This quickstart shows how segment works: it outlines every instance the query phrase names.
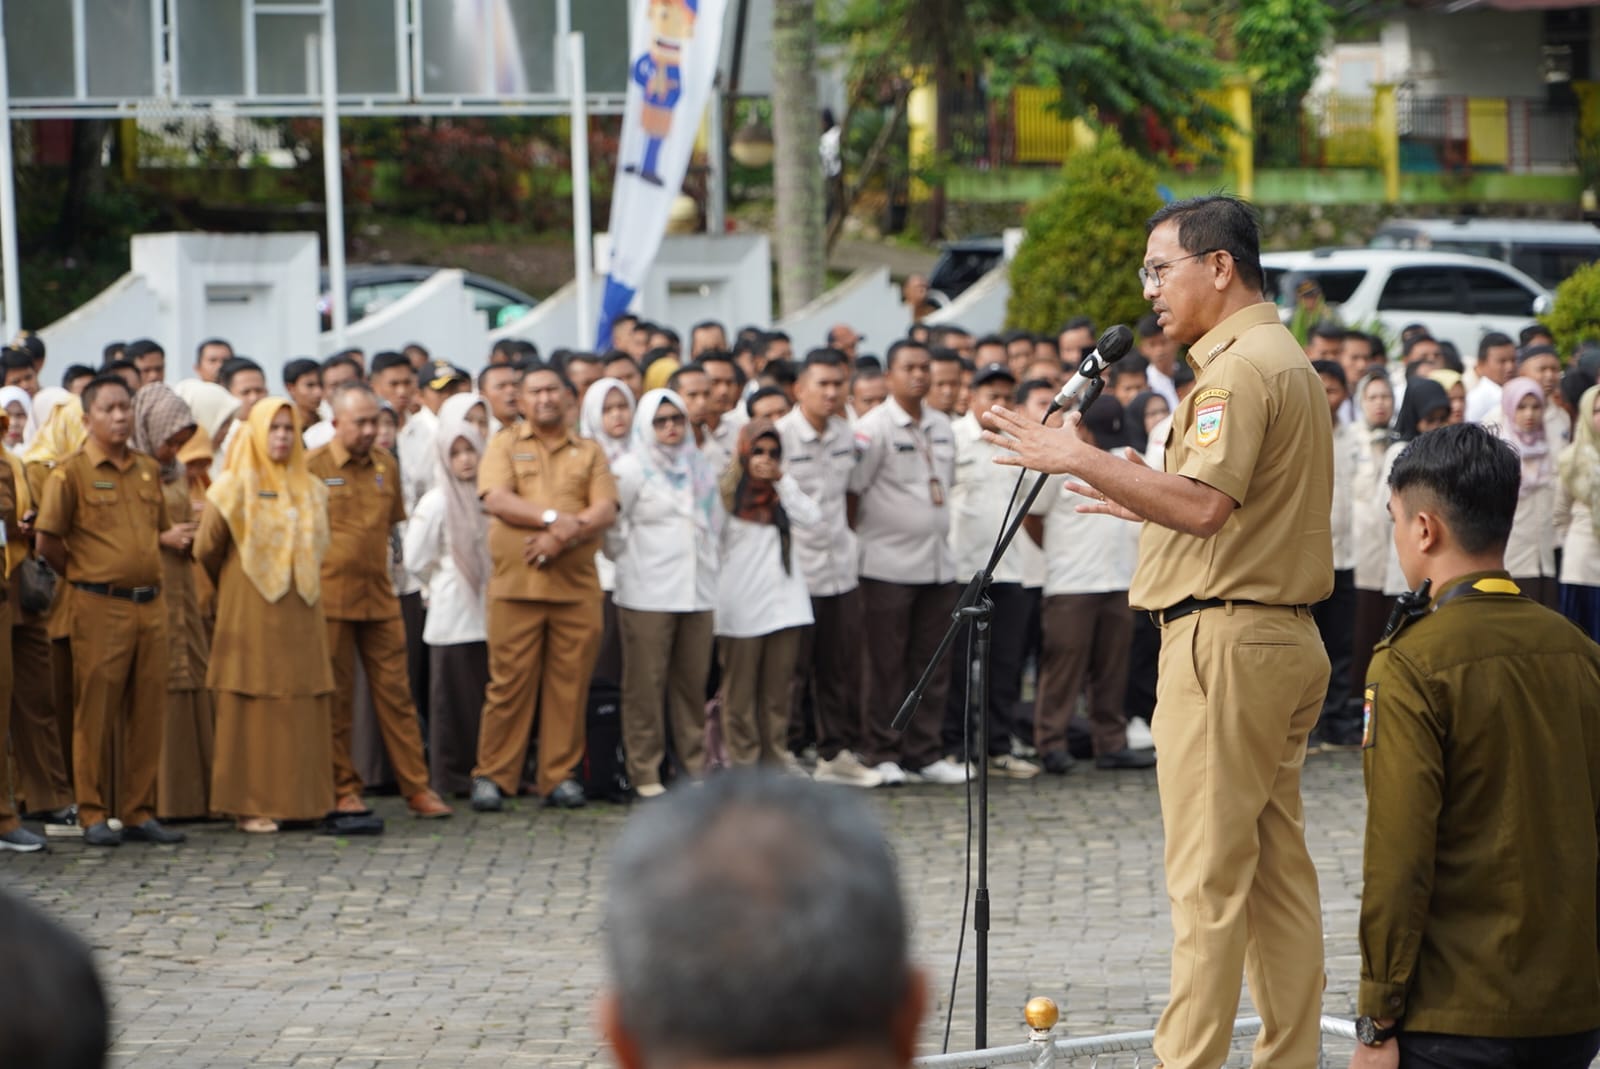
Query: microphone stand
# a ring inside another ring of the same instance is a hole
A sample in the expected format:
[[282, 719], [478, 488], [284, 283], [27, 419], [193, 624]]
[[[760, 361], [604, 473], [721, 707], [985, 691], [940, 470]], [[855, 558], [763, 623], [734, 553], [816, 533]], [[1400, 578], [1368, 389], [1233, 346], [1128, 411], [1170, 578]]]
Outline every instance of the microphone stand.
[[[974, 654], [968, 681], [969, 700], [975, 695], [979, 721], [978, 736], [983, 752], [977, 761], [978, 801], [977, 855], [973, 918], [976, 958], [975, 1050], [987, 1048], [988, 939], [991, 901], [988, 884], [988, 860], [989, 788], [987, 743], [991, 716], [988, 681], [991, 670], [993, 603], [988, 593], [996, 567], [1016, 537], [1049, 476], [1040, 472], [1009, 525], [1002, 529], [985, 566], [971, 578], [952, 613], [952, 621], [921, 676], [904, 701], [890, 726], [896, 733], [905, 731], [936, 671], [967, 624], [974, 628]], [[1100, 396], [1105, 384], [1099, 376], [1089, 382], [1074, 411], [1083, 412]]]

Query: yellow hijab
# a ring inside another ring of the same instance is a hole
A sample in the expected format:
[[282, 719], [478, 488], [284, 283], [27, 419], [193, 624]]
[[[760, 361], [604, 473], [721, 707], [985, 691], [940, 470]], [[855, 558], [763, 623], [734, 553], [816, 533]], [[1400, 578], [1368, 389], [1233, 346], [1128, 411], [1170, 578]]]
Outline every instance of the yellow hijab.
[[[15, 514], [19, 522], [33, 507], [30, 488], [21, 459], [10, 449], [0, 447], [0, 453], [13, 474]], [[3, 565], [3, 576], [8, 580], [14, 569], [30, 554], [30, 539], [8, 539], [0, 561]], [[9, 417], [0, 412], [5, 424], [9, 426]]]
[[[320, 568], [329, 540], [326, 488], [307, 471], [298, 417], [288, 399], [269, 397], [256, 403], [244, 427], [228, 450], [224, 469], [207, 491], [207, 498], [227, 522], [245, 573], [268, 603], [279, 601], [292, 586], [309, 606], [320, 599]], [[282, 408], [289, 408], [295, 421], [292, 450], [286, 463], [273, 463], [268, 454], [268, 434], [271, 421]]]
[[681, 366], [678, 361], [669, 357], [663, 357], [656, 360], [645, 373], [643, 379], [643, 386], [646, 391], [654, 389], [665, 389], [671, 376], [679, 370]]
[[60, 404], [49, 412], [30, 446], [23, 455], [24, 462], [32, 463], [57, 464], [82, 448], [88, 437], [82, 405], [77, 397], [68, 402]]

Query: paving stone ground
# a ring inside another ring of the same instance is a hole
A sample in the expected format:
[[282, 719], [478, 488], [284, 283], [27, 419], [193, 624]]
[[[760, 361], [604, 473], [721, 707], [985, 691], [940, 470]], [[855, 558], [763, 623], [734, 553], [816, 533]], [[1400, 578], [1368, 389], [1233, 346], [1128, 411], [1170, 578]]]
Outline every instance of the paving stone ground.
[[[131, 844], [105, 852], [58, 841], [49, 855], [0, 855], [0, 885], [27, 896], [86, 938], [94, 948], [113, 1003], [116, 1067], [294, 1067], [467, 1069], [606, 1066], [590, 1009], [603, 977], [598, 934], [611, 845], [629, 810], [604, 804], [565, 814], [526, 804], [498, 816], [462, 812], [446, 823], [413, 822], [393, 798], [375, 803], [390, 825], [384, 838], [341, 841], [304, 833], [250, 838], [223, 824], [190, 825], [190, 843], [176, 848]], [[1153, 772], [1096, 772], [1081, 766], [1069, 776], [993, 783], [990, 878], [992, 898], [990, 1043], [1025, 1039], [1020, 1007], [1033, 995], [1051, 995], [1063, 1008], [1062, 1031], [1079, 1036], [1152, 1027], [1167, 995], [1170, 931], [1161, 870], [1161, 831]], [[924, 1031], [924, 1051], [939, 1050], [959, 929], [963, 886], [964, 792], [957, 787], [912, 787], [871, 793], [898, 851], [915, 918], [915, 950], [938, 1000]], [[1321, 879], [1329, 980], [1324, 1012], [1351, 1016], [1359, 964], [1355, 940], [1364, 806], [1358, 754], [1311, 757], [1304, 782], [1310, 841]], [[970, 932], [955, 1007], [951, 1049], [972, 1047], [972, 940]], [[1331, 1043], [1328, 1063], [1343, 1066], [1349, 1046]], [[1234, 1063], [1249, 1063], [1244, 1042]]]

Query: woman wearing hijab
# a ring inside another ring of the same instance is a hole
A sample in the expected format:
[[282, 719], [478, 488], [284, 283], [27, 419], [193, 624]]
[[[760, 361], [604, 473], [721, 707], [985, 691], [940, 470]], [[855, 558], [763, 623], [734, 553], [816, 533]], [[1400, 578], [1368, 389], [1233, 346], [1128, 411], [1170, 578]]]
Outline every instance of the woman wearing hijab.
[[1429, 372], [1427, 377], [1444, 388], [1450, 403], [1448, 424], [1458, 424], [1465, 421], [1466, 405], [1466, 389], [1460, 372], [1446, 368]]
[[1396, 417], [1395, 434], [1385, 453], [1380, 476], [1374, 491], [1373, 501], [1384, 517], [1382, 535], [1386, 548], [1386, 567], [1383, 593], [1387, 599], [1409, 591], [1393, 543], [1393, 518], [1388, 512], [1389, 493], [1388, 480], [1395, 461], [1406, 445], [1422, 434], [1446, 425], [1449, 419], [1450, 401], [1446, 388], [1427, 377], [1419, 375], [1411, 379], [1407, 385]]
[[[162, 599], [167, 611], [168, 666], [168, 698], [157, 784], [157, 814], [160, 819], [204, 818], [211, 813], [208, 799], [213, 749], [213, 707], [205, 683], [210, 644], [196, 599], [192, 552], [162, 548]], [[198, 521], [184, 467], [177, 459], [179, 451], [197, 430], [193, 415], [187, 404], [166, 384], [157, 382], [144, 385], [134, 397], [132, 447], [153, 457], [159, 462], [163, 495], [172, 525], [187, 532], [191, 546]]]
[[27, 392], [16, 386], [0, 387], [0, 409], [6, 413], [8, 422], [3, 444], [15, 451], [25, 450], [31, 443], [36, 431], [33, 400]]
[[1506, 569], [1526, 595], [1553, 609], [1560, 605], [1555, 556], [1556, 541], [1555, 528], [1556, 471], [1555, 456], [1546, 438], [1545, 411], [1547, 399], [1541, 386], [1529, 377], [1511, 378], [1502, 388], [1500, 434], [1522, 458], [1518, 503], [1505, 553]]
[[645, 392], [634, 417], [630, 450], [612, 465], [619, 496], [618, 520], [605, 534], [605, 547], [616, 566], [616, 600], [623, 651], [622, 728], [628, 775], [642, 799], [662, 794], [661, 769], [665, 756], [662, 698], [664, 693], [676, 757], [685, 775], [697, 778], [705, 771], [705, 691], [713, 647], [713, 611], [716, 607], [720, 541], [724, 516], [715, 475], [692, 437], [682, 397], [665, 389]]
[[[629, 451], [635, 404], [633, 392], [619, 379], [607, 377], [596, 381], [585, 394], [580, 408], [579, 434], [600, 444], [609, 464], [613, 465]], [[602, 549], [597, 551], [595, 559], [603, 601], [603, 635], [591, 682], [591, 704], [595, 701], [597, 684], [609, 697], [616, 698], [620, 688], [622, 675], [622, 647], [615, 600], [615, 565]]]
[[477, 469], [485, 448], [490, 413], [484, 398], [474, 392], [450, 397], [440, 406], [435, 444], [437, 471], [431, 487], [419, 500], [404, 531], [404, 559], [428, 592], [428, 609], [423, 635], [430, 656], [428, 742], [431, 787], [439, 794], [469, 794], [477, 751], [480, 716], [489, 677], [486, 631], [486, 591], [492, 568], [488, 547], [488, 524], [476, 487]]
[[173, 389], [190, 407], [199, 428], [213, 445], [224, 441], [230, 430], [235, 416], [241, 406], [241, 402], [220, 385], [195, 379], [180, 381]]
[[1362, 443], [1357, 459], [1353, 493], [1353, 530], [1356, 549], [1355, 583], [1356, 603], [1350, 681], [1354, 694], [1362, 694], [1373, 649], [1381, 636], [1390, 608], [1383, 592], [1392, 540], [1392, 524], [1386, 512], [1387, 491], [1383, 481], [1387, 452], [1395, 434], [1390, 425], [1394, 412], [1394, 391], [1386, 373], [1381, 367], [1364, 374], [1354, 391]]
[[793, 553], [791, 523], [809, 527], [821, 519], [820, 509], [782, 469], [782, 443], [776, 425], [768, 419], [753, 419], [740, 429], [736, 457], [720, 478], [721, 501], [728, 515], [721, 538], [722, 554], [715, 622], [722, 677], [722, 717], [729, 761], [735, 765], [770, 764], [795, 767], [795, 759], [787, 748], [791, 684], [799, 648], [800, 629], [814, 623], [808, 587]]
[[1573, 441], [1560, 453], [1556, 514], [1557, 527], [1565, 529], [1561, 567], [1561, 611], [1596, 641], [1600, 643], [1600, 386], [1591, 387], [1581, 395], [1573, 422]]
[[1150, 430], [1170, 415], [1170, 407], [1165, 397], [1152, 391], [1145, 391], [1137, 395], [1127, 405], [1124, 418], [1124, 434], [1128, 444], [1143, 454], [1148, 450]]
[[209, 490], [194, 552], [218, 587], [218, 615], [207, 682], [215, 694], [216, 726], [211, 801], [213, 810], [235, 816], [242, 832], [269, 833], [278, 830], [280, 820], [317, 820], [334, 805], [332, 730], [329, 702], [334, 688], [321, 595], [321, 565], [329, 537], [325, 487], [308, 473], [293, 403], [275, 396], [258, 402], [229, 452], [226, 466]]
[[80, 406], [81, 402], [77, 396], [60, 387], [48, 387], [42, 389], [31, 399], [34, 430], [28, 445], [19, 450], [19, 455], [26, 452], [58, 408], [67, 405]]

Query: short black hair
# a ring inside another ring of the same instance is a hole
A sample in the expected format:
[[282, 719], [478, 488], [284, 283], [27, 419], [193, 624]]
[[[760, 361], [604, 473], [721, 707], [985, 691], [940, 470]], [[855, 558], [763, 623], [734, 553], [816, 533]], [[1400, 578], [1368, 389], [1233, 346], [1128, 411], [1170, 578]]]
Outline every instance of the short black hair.
[[879, 380], [884, 378], [884, 371], [874, 358], [869, 364], [858, 360], [850, 381], [850, 388], [853, 392], [854, 387], [858, 382]]
[[1553, 339], [1553, 335], [1549, 329], [1541, 324], [1533, 323], [1519, 331], [1519, 347], [1526, 347], [1536, 338], [1541, 338]]
[[[123, 358], [112, 361], [99, 368], [98, 375], [116, 374], [125, 371], [130, 371], [136, 374], [140, 373], [136, 364], [130, 359]], [[17, 368], [13, 365], [7, 363], [3, 370], [8, 372]], [[31, 371], [31, 363], [22, 365], [28, 367]]]
[[726, 337], [726, 330], [723, 324], [718, 321], [710, 319], [706, 319], [695, 323], [691, 329], [691, 334], [703, 330], [716, 329], [723, 332]]
[[1003, 349], [1007, 347], [1007, 343], [1006, 339], [997, 334], [986, 334], [975, 341], [974, 348], [976, 349], [991, 346], [997, 346]]
[[5, 373], [15, 370], [34, 370], [34, 365], [31, 355], [24, 350], [10, 347], [5, 347], [0, 353], [0, 380]]
[[239, 374], [254, 371], [262, 374], [265, 381], [264, 371], [256, 362], [246, 357], [235, 356], [225, 361], [219, 372], [219, 384], [231, 391], [232, 382]]
[[[535, 374], [542, 373], [549, 373], [555, 375], [561, 387], [573, 397], [577, 397], [578, 393], [577, 388], [565, 372], [551, 365], [541, 363], [538, 367], [528, 367], [519, 380], [519, 390], [525, 382]], [[597, 359], [596, 354], [572, 354], [576, 357], [581, 355]]]
[[113, 387], [126, 391], [131, 399], [135, 391], [123, 378], [116, 374], [102, 372], [96, 375], [86, 387], [81, 395], [81, 403], [85, 414], [89, 411], [98, 393], [104, 388]]
[[1349, 389], [1348, 378], [1342, 366], [1338, 361], [1326, 360], [1311, 361], [1311, 366], [1320, 375], [1334, 379], [1347, 393]]
[[408, 358], [401, 352], [387, 350], [375, 354], [372, 359], [369, 371], [369, 378], [375, 379], [381, 374], [391, 369], [399, 367], [415, 375], [415, 369]]
[[928, 344], [932, 346], [951, 347], [947, 344], [949, 339], [956, 336], [971, 337], [971, 333], [961, 326], [956, 324], [940, 324], [932, 327], [929, 332]]
[[1187, 385], [1195, 382], [1196, 376], [1192, 367], [1185, 361], [1179, 361], [1175, 366], [1172, 378], [1175, 387]]
[[0, 944], [6, 947], [6, 968], [0, 972], [0, 1064], [48, 1069], [101, 1069], [106, 1063], [110, 1038], [108, 1003], [89, 947], [78, 937], [16, 894], [0, 891]]
[[667, 338], [669, 343], [668, 348], [681, 349], [681, 338], [675, 330], [659, 324], [649, 324], [649, 334], [655, 335], [659, 334]]
[[1019, 341], [1025, 341], [1032, 345], [1036, 340], [1034, 336], [1031, 332], [1024, 330], [1013, 330], [1003, 335], [1003, 339], [1008, 348], [1013, 343]]
[[697, 359], [702, 367], [711, 363], [721, 363], [726, 364], [733, 368], [736, 379], [742, 385], [746, 378], [742, 369], [738, 364], [732, 353], [724, 350], [708, 350], [701, 353]]
[[476, 379], [476, 385], [478, 392], [482, 393], [490, 373], [501, 370], [508, 371], [519, 378], [522, 372], [513, 364], [491, 364], [484, 367], [479, 373]]
[[1491, 332], [1484, 335], [1480, 340], [1477, 352], [1477, 358], [1483, 361], [1489, 349], [1507, 346], [1515, 346], [1516, 342], [1507, 335], [1500, 332]]
[[[961, 363], [963, 359], [960, 353], [953, 349], [942, 347], [935, 347], [930, 350], [930, 360], [935, 363]], [[997, 337], [993, 342], [1003, 347], [1003, 343]], [[980, 340], [979, 346], [986, 344]], [[891, 349], [891, 360], [893, 353]]]
[[291, 387], [300, 379], [307, 375], [316, 374], [320, 380], [322, 368], [320, 364], [314, 359], [302, 357], [291, 360], [283, 367], [283, 380], [286, 387]]
[[112, 341], [104, 346], [102, 352], [102, 362], [105, 363], [115, 359], [122, 358], [126, 350], [126, 343], [122, 341]]
[[34, 331], [22, 330], [13, 341], [13, 346], [20, 348], [29, 353], [36, 366], [42, 366], [46, 358], [46, 346], [44, 340]]
[[667, 388], [675, 392], [681, 392], [680, 388], [684, 376], [695, 374], [706, 375], [705, 367], [698, 362], [691, 362], [681, 366], [670, 375], [666, 384]]
[[1437, 340], [1429, 333], [1424, 332], [1412, 335], [1404, 340], [1401, 355], [1403, 360], [1409, 358], [1414, 349], [1422, 344], [1431, 342], [1437, 346]]
[[62, 387], [70, 390], [71, 384], [85, 377], [93, 378], [96, 373], [93, 368], [80, 364], [72, 364], [67, 366], [62, 377]]
[[[641, 373], [641, 368], [639, 362], [634, 360], [632, 356], [619, 350], [612, 350], [604, 355], [602, 362], [604, 367], [619, 362], [627, 362], [635, 373]], [[666, 353], [671, 351], [665, 350], [653, 350], [652, 353]]]
[[1014, 395], [1015, 404], [1021, 405], [1026, 403], [1029, 397], [1035, 392], [1042, 389], [1048, 391], [1053, 395], [1056, 393], [1056, 387], [1049, 381], [1041, 378], [1027, 379], [1017, 386]]
[[774, 360], [767, 363], [756, 377], [758, 382], [763, 382], [783, 388], [792, 387], [796, 381], [797, 375], [793, 364], [788, 361], [778, 361]]
[[1215, 251], [1226, 251], [1233, 260], [1241, 281], [1259, 291], [1265, 283], [1260, 258], [1260, 223], [1257, 211], [1243, 199], [1223, 194], [1213, 194], [1174, 201], [1157, 210], [1147, 222], [1147, 234], [1168, 221], [1176, 221], [1179, 246], [1192, 255]]
[[899, 353], [908, 349], [914, 349], [931, 353], [928, 346], [908, 339], [896, 340], [889, 348], [886, 355], [884, 364], [885, 370], [892, 370]]
[[1163, 335], [1163, 329], [1160, 325], [1159, 318], [1154, 312], [1144, 314], [1136, 323], [1136, 335], [1140, 340]]
[[364, 377], [360, 363], [351, 356], [340, 354], [324, 360], [321, 365], [321, 369], [324, 375], [334, 368], [348, 366], [354, 370], [358, 381]]
[[198, 361], [200, 355], [204, 349], [210, 346], [217, 345], [223, 346], [227, 348], [231, 354], [233, 350], [231, 343], [224, 339], [217, 337], [212, 337], [204, 340], [199, 343], [196, 348], [196, 360]]
[[152, 339], [145, 338], [129, 342], [125, 347], [121, 358], [134, 361], [153, 352], [160, 352], [165, 356], [164, 347]]
[[1511, 446], [1481, 424], [1465, 423], [1441, 427], [1418, 436], [1398, 454], [1389, 477], [1389, 487], [1402, 497], [1421, 492], [1431, 497], [1456, 541], [1470, 555], [1503, 550], [1511, 532], [1519, 496], [1521, 461]]
[[1068, 319], [1057, 332], [1057, 336], [1068, 331], [1079, 329], [1087, 329], [1091, 335], [1097, 334], [1094, 321], [1091, 317], [1079, 315]]
[[802, 373], [807, 369], [815, 366], [819, 366], [842, 369], [848, 371], [851, 363], [845, 354], [834, 348], [824, 347], [811, 350], [805, 355], [800, 367]]
[[748, 416], [754, 417], [754, 407], [757, 401], [770, 397], [779, 397], [789, 404], [789, 399], [782, 389], [775, 386], [766, 386], [755, 390], [745, 402], [745, 409]]
[[1107, 386], [1115, 387], [1118, 382], [1125, 378], [1135, 375], [1148, 376], [1149, 364], [1147, 360], [1135, 353], [1129, 353], [1116, 362], [1111, 364], [1107, 370]]
[[1331, 320], [1323, 320], [1312, 325], [1308, 332], [1308, 336], [1326, 340], [1342, 342], [1349, 332], [1342, 324]]
[[[575, 363], [584, 363], [603, 369], [604, 360], [599, 353], [584, 351], [572, 351], [567, 353], [560, 366], [553, 368], [564, 376], [566, 373], [565, 369]], [[528, 368], [529, 371], [538, 370], [534, 368]]]
[[1372, 332], [1364, 334], [1370, 346], [1370, 355], [1387, 362], [1389, 349], [1387, 340], [1380, 333]]

